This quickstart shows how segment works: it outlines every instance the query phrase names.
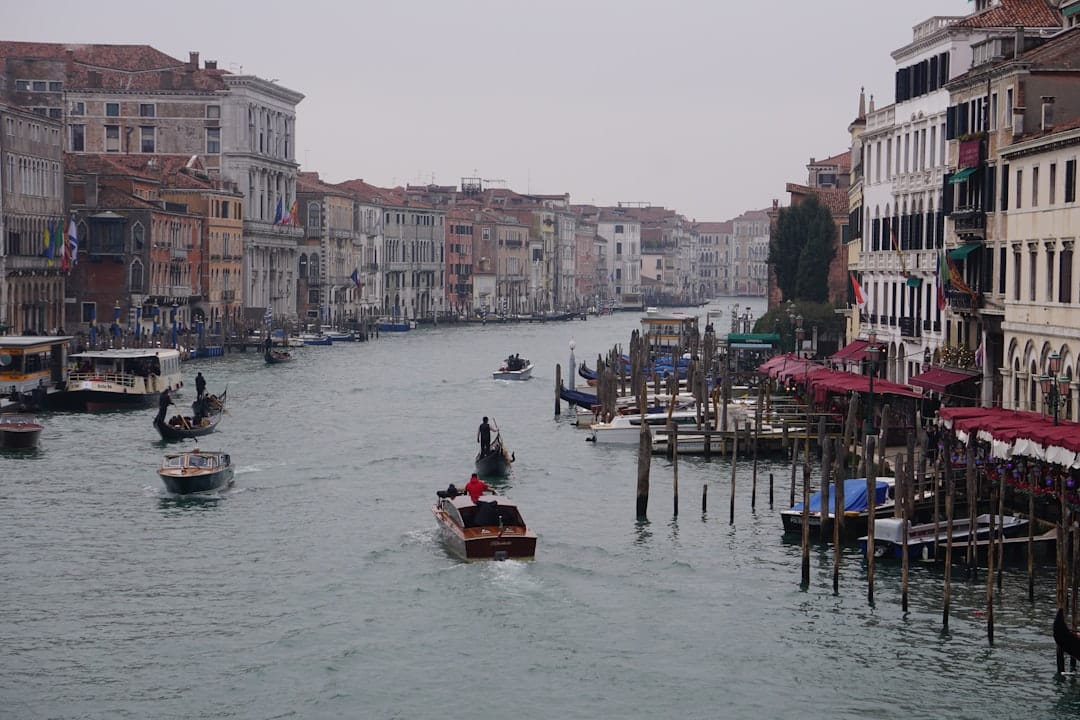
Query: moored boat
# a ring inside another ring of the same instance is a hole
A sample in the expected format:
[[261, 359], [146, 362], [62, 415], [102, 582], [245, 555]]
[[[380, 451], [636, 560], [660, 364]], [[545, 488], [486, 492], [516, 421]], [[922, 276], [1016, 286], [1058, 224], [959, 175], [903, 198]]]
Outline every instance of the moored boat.
[[0, 336], [0, 390], [3, 394], [0, 398], [0, 412], [23, 412], [42, 407], [46, 404], [47, 396], [61, 390], [67, 375], [67, 348], [72, 336]]
[[155, 404], [161, 392], [181, 388], [180, 351], [170, 348], [129, 348], [88, 351], [71, 355], [73, 366], [68, 375], [65, 390], [47, 397], [47, 404], [52, 408], [93, 411], [146, 407]]
[[335, 343], [342, 342], [354, 342], [358, 340], [356, 333], [352, 332], [323, 329], [323, 335], [331, 340]]
[[1064, 610], [1059, 607], [1053, 625], [1053, 633], [1056, 644], [1061, 650], [1076, 660], [1080, 660], [1080, 638], [1074, 630], [1069, 627], [1064, 617]]
[[0, 449], [29, 449], [37, 446], [43, 427], [33, 416], [24, 414], [0, 414]]
[[[852, 541], [867, 533], [869, 509], [866, 477], [844, 480], [844, 536], [846, 540]], [[812, 536], [817, 536], [820, 532], [823, 504], [827, 518], [834, 517], [834, 500], [832, 494], [834, 484], [830, 483], [824, 495], [824, 503], [821, 490], [810, 495], [808, 521]], [[874, 504], [875, 510], [875, 519], [893, 515], [895, 503], [895, 477], [877, 477], [874, 482], [875, 488]], [[803, 516], [803, 504], [799, 502], [789, 509], [781, 511], [784, 533], [801, 533]]]
[[467, 494], [459, 494], [454, 491], [437, 491], [438, 499], [433, 509], [442, 539], [448, 548], [457, 556], [465, 560], [477, 560], [534, 559], [537, 539], [535, 532], [528, 528], [515, 503], [505, 496], [492, 494], [481, 496], [476, 504]]
[[[904, 523], [908, 526], [907, 541], [908, 558], [913, 559], [934, 559], [939, 549], [944, 549], [949, 537], [949, 528], [947, 522], [913, 524], [898, 518], [879, 518], [874, 521], [874, 556], [901, 559], [904, 553]], [[991, 538], [991, 524], [993, 524], [993, 537], [1017, 537], [1027, 529], [1028, 519], [1009, 515], [980, 514], [976, 517], [974, 536], [977, 541]], [[966, 543], [973, 534], [970, 518], [954, 518], [952, 525], [952, 544]], [[858, 539], [860, 551], [865, 555], [867, 551], [868, 537], [863, 536]]]
[[234, 468], [229, 454], [221, 451], [204, 451], [197, 449], [191, 451], [166, 454], [163, 458], [158, 473], [169, 493], [183, 495], [213, 492], [232, 484], [234, 476]]

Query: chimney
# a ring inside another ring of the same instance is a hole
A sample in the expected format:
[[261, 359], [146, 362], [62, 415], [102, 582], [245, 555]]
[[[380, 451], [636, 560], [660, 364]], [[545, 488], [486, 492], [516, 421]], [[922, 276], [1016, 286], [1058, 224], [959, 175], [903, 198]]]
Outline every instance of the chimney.
[[873, 113], [875, 110], [875, 105], [874, 98], [873, 94], [871, 94], [869, 102], [869, 112]]
[[193, 71], [199, 68], [199, 51], [189, 51], [189, 61], [188, 65]]
[[218, 64], [216, 60], [205, 60], [205, 69], [210, 70], [215, 70], [218, 68]]
[[174, 74], [172, 70], [161, 70], [160, 77], [160, 85], [161, 89], [166, 90], [174, 89]]
[[1022, 106], [1015, 106], [1013, 109], [1013, 136], [1014, 138], [1022, 136], [1024, 133], [1024, 120], [1025, 108]]
[[87, 83], [90, 88], [100, 88], [102, 81], [101, 75], [99, 71], [90, 70], [87, 74]]
[[73, 71], [74, 67], [73, 50], [67, 49], [65, 52], [65, 71], [69, 76]]
[[1053, 107], [1055, 100], [1055, 96], [1041, 96], [1042, 103], [1041, 108], [1041, 130], [1046, 131], [1053, 128]]
[[865, 88], [861, 86], [860, 90], [858, 110], [857, 118], [864, 118], [866, 114], [865, 103]]
[[1018, 58], [1024, 51], [1024, 26], [1018, 26], [1015, 28], [1014, 51], [1014, 58]]

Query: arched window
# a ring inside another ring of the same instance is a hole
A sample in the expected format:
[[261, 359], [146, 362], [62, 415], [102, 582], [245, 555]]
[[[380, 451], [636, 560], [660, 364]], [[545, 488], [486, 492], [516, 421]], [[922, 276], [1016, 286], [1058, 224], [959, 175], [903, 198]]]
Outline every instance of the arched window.
[[312, 253], [309, 260], [309, 279], [313, 282], [318, 282], [321, 277], [320, 259], [318, 253]]
[[129, 270], [129, 289], [133, 292], [142, 292], [144, 289], [144, 269], [140, 259], [136, 258], [132, 261]]
[[309, 202], [308, 207], [306, 227], [310, 230], [316, 230], [320, 229], [321, 225], [320, 206], [318, 202]]
[[300, 279], [306, 279], [308, 275], [308, 258], [306, 254], [301, 254], [300, 258], [299, 258], [298, 275]]
[[132, 251], [139, 254], [144, 248], [144, 228], [142, 224], [136, 221], [132, 229]]

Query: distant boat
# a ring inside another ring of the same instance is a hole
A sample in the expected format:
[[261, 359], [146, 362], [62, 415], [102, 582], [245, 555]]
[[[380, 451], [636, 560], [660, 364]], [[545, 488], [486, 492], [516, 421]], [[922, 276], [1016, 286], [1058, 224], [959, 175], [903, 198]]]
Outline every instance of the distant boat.
[[442, 540], [453, 553], [464, 560], [502, 560], [511, 559], [534, 560], [537, 540], [536, 533], [528, 528], [515, 503], [505, 496], [497, 495], [482, 495], [479, 503], [474, 503], [468, 495], [438, 491], [439, 498], [433, 508]]
[[329, 346], [333, 344], [333, 340], [330, 336], [323, 334], [306, 333], [299, 336], [304, 345], [313, 346]]
[[47, 401], [51, 407], [91, 411], [154, 406], [161, 392], [179, 389], [182, 383], [179, 351], [171, 348], [129, 348], [88, 351], [70, 355], [73, 366], [67, 378], [66, 391], [48, 396]]
[[333, 330], [323, 330], [323, 335], [331, 340], [335, 343], [342, 342], [354, 342], [358, 340], [356, 333], [352, 332]]
[[233, 484], [234, 468], [230, 457], [227, 453], [219, 451], [203, 451], [196, 449], [189, 452], [168, 453], [163, 458], [158, 473], [170, 494], [186, 495], [213, 492]]
[[379, 321], [378, 326], [379, 331], [384, 332], [406, 332], [416, 327], [416, 322], [402, 319], [394, 319], [386, 318]]
[[518, 356], [509, 356], [497, 371], [493, 372], [493, 379], [502, 380], [530, 380], [534, 365], [530, 360], [517, 357]]
[[266, 364], [279, 364], [289, 362], [293, 360], [293, 356], [290, 352], [270, 349], [264, 352], [264, 359]]
[[33, 416], [25, 414], [0, 414], [0, 449], [30, 449], [37, 446], [43, 427]]

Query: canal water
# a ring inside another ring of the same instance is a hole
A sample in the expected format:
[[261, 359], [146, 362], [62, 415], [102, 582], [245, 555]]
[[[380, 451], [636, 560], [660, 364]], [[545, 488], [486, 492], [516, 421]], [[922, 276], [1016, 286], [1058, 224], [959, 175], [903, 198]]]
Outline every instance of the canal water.
[[[152, 410], [97, 415], [47, 414], [41, 450], [29, 455], [0, 454], [0, 718], [784, 718], [1075, 718], [1080, 711], [1080, 682], [1055, 676], [1052, 567], [1041, 570], [1036, 602], [1028, 602], [1025, 570], [1007, 569], [996, 609], [996, 644], [986, 642], [985, 578], [955, 579], [950, 633], [941, 633], [942, 572], [929, 566], [913, 568], [910, 612], [901, 612], [899, 568], [879, 563], [874, 607], [867, 604], [864, 568], [855, 550], [845, 550], [839, 595], [832, 591], [831, 550], [814, 548], [810, 588], [800, 589], [800, 546], [783, 538], [778, 511], [786, 504], [790, 474], [781, 459], [761, 462], [756, 509], [752, 509], [750, 464], [737, 468], [735, 523], [729, 524], [731, 466], [727, 460], [679, 460], [680, 514], [673, 514], [671, 465], [654, 458], [648, 521], [635, 519], [635, 450], [594, 445], [553, 408], [555, 363], [567, 373], [570, 339], [589, 364], [616, 343], [627, 344], [640, 315], [618, 314], [581, 322], [424, 328], [371, 342], [299, 349], [292, 364], [268, 367], [251, 351], [186, 365], [187, 383], [201, 369], [214, 393], [228, 387], [228, 416], [202, 447], [228, 449], [240, 467], [234, 488], [206, 501], [167, 498], [154, 471], [164, 449], [151, 426]], [[517, 460], [504, 487], [540, 536], [536, 561], [466, 564], [451, 557], [437, 541], [431, 509], [437, 489], [468, 479], [482, 415], [492, 416]], [[535, 376], [527, 384], [492, 381], [499, 360], [515, 352], [536, 362]], [[768, 474], [776, 475], [775, 508], [768, 505]], [[731, 299], [713, 308], [725, 311], [717, 329], [728, 326]], [[701, 512], [702, 486], [708, 486], [708, 510]]]

